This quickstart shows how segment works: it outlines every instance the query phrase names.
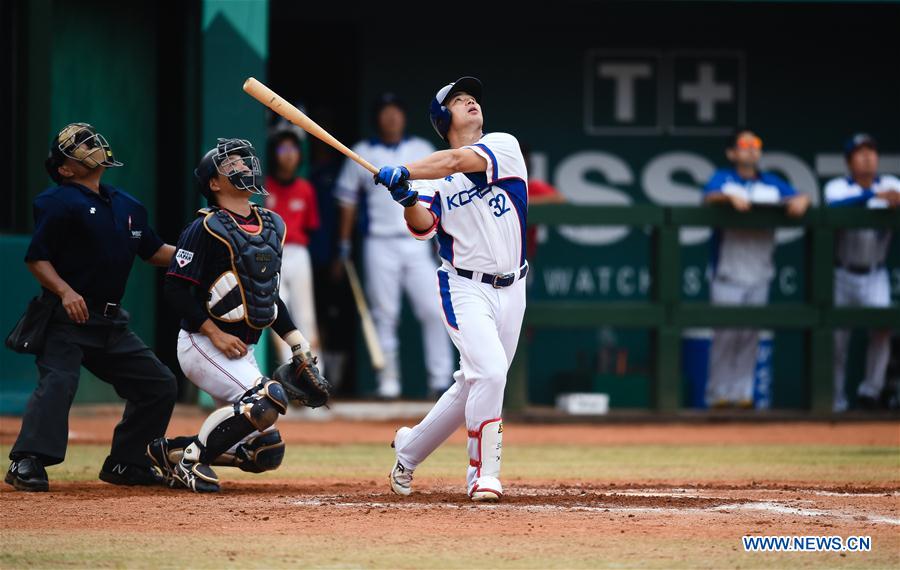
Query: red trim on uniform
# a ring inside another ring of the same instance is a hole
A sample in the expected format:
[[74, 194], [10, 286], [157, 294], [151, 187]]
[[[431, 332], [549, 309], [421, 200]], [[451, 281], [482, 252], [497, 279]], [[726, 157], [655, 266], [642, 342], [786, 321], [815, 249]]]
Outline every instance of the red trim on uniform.
[[226, 370], [205, 353], [203, 351], [194, 341], [192, 333], [188, 333], [191, 342], [194, 348], [207, 360], [223, 373], [227, 377], [230, 379], [245, 391], [250, 389], [246, 387]]
[[431, 215], [433, 219], [432, 225], [426, 230], [421, 232], [418, 231], [407, 223], [407, 227], [412, 234], [419, 237], [424, 236], [431, 232], [435, 231], [438, 223], [438, 219], [434, 212], [427, 210]]
[[499, 498], [502, 498], [503, 494], [499, 491], [495, 489], [487, 488], [482, 489], [478, 487], [477, 482], [472, 486], [473, 487], [469, 494], [470, 499], [473, 496], [475, 492], [479, 491], [485, 491], [493, 493]]
[[493, 419], [485, 420], [480, 425], [477, 431], [468, 430], [468, 435], [470, 438], [477, 439], [477, 445], [478, 455], [477, 459], [470, 458], [470, 465], [477, 468], [476, 477], [480, 477], [482, 460], [482, 436], [483, 428], [489, 423], [501, 421], [502, 423], [502, 418], [495, 418]]
[[201, 283], [197, 280], [180, 274], [172, 272], [168, 272], [167, 271], [166, 276], [174, 276], [191, 282], [198, 285]]

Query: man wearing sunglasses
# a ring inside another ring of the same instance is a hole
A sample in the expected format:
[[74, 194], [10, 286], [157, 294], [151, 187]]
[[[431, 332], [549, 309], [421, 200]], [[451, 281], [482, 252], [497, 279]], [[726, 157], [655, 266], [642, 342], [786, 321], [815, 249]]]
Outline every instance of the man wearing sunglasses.
[[[760, 207], [783, 207], [791, 217], [801, 217], [810, 205], [809, 195], [801, 194], [775, 174], [760, 171], [759, 164], [762, 154], [762, 141], [753, 131], [741, 129], [735, 133], [725, 153], [733, 167], [716, 171], [704, 189], [704, 203], [729, 206], [742, 213]], [[710, 289], [711, 303], [721, 305], [764, 305], [768, 302], [769, 285], [775, 273], [773, 257], [775, 245], [775, 228], [759, 229], [717, 229], [714, 233], [712, 263], [714, 276]], [[753, 406], [753, 387], [758, 345], [758, 331], [751, 329], [716, 329], [712, 343], [706, 397], [707, 404], [713, 407], [736, 407], [749, 408]]]
[[164, 434], [174, 406], [177, 388], [174, 375], [128, 326], [129, 317], [120, 304], [135, 255], [156, 266], [167, 266], [174, 255], [174, 247], [163, 242], [149, 225], [147, 211], [141, 203], [121, 190], [100, 181], [107, 168], [120, 166], [105, 138], [87, 123], [74, 123], [64, 127], [52, 141], [45, 168], [57, 186], [40, 194], [34, 201], [35, 229], [24, 261], [41, 286], [43, 298], [56, 307], [46, 330], [44, 347], [35, 359], [41, 377], [28, 403], [18, 437], [10, 453], [11, 465], [4, 481], [17, 489], [28, 491], [48, 491], [49, 483], [45, 467], [63, 462], [68, 442], [68, 414], [78, 385], [81, 365], [112, 386], [126, 402], [123, 418], [114, 430], [111, 450], [100, 471], [100, 480], [119, 485], [150, 485], [163, 483], [143, 454], [148, 442]]

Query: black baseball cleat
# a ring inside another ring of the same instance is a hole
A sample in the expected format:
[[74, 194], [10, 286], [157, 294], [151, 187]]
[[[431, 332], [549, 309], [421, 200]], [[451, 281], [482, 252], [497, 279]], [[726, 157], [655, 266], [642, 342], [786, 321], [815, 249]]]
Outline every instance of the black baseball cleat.
[[156, 469], [163, 478], [166, 485], [172, 488], [175, 484], [174, 475], [174, 467], [169, 458], [169, 443], [167, 439], [163, 438], [157, 438], [149, 443], [146, 452], [147, 455]]
[[119, 462], [115, 462], [108, 456], [99, 474], [99, 479], [110, 484], [129, 486], [154, 486], [166, 484], [164, 477], [158, 473], [150, 466]]
[[11, 485], [18, 490], [36, 492], [45, 492], [49, 490], [49, 483], [46, 471], [41, 461], [37, 458], [33, 456], [28, 456], [12, 461], [4, 480], [7, 484]]
[[183, 459], [174, 465], [174, 478], [176, 482], [176, 486], [180, 485], [197, 493], [214, 493], [220, 491], [219, 481], [216, 474], [209, 465], [193, 462], [189, 462]]

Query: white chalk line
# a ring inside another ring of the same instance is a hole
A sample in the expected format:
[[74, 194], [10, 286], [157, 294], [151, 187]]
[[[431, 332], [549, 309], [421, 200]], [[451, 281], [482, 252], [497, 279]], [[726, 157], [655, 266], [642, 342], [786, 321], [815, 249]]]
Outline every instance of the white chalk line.
[[[568, 496], [589, 495], [600, 496], [621, 495], [647, 497], [700, 498], [725, 499], [721, 494], [734, 492], [759, 494], [764, 493], [797, 494], [808, 494], [820, 496], [849, 497], [900, 497], [900, 491], [880, 492], [838, 492], [815, 489], [793, 488], [788, 489], [771, 487], [758, 487], [734, 489], [661, 488], [619, 489], [591, 489], [569, 488], [560, 489], [516, 487], [516, 496], [555, 496], [564, 495]], [[456, 488], [449, 487], [433, 489], [440, 492], [456, 492]]]
[[773, 502], [747, 502], [713, 507], [707, 510], [720, 511], [742, 510], [757, 511], [763, 511], [805, 517], [825, 517], [895, 525], [900, 525], [900, 519], [873, 515], [844, 513], [831, 510], [813, 509], [792, 507]]

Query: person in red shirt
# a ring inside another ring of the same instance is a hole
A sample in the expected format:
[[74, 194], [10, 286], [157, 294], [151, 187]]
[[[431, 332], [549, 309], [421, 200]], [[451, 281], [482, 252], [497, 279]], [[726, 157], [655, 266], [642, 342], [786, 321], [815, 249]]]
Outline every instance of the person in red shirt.
[[[268, 145], [268, 171], [274, 173], [266, 177], [265, 186], [269, 194], [266, 200], [266, 207], [274, 211], [282, 217], [286, 225], [286, 233], [283, 251], [280, 294], [294, 321], [306, 335], [311, 345], [311, 352], [318, 357], [321, 352], [316, 318], [311, 259], [307, 248], [310, 234], [320, 226], [315, 188], [309, 182], [296, 174], [302, 160], [299, 136], [293, 130], [283, 129], [271, 136]], [[275, 343], [282, 363], [291, 359], [291, 348], [277, 339]], [[323, 360], [319, 357], [319, 369]]]
[[[566, 201], [563, 195], [553, 186], [547, 182], [539, 179], [529, 178], [527, 185], [528, 189], [528, 201], [530, 206], [536, 205], [560, 203], [565, 203]], [[526, 248], [527, 258], [533, 261], [536, 255], [537, 244], [539, 240], [537, 234], [545, 235], [546, 231], [545, 226], [532, 226], [527, 229], [526, 236]], [[529, 172], [532, 172], [532, 160], [530, 149], [526, 144], [520, 143], [520, 144]]]

